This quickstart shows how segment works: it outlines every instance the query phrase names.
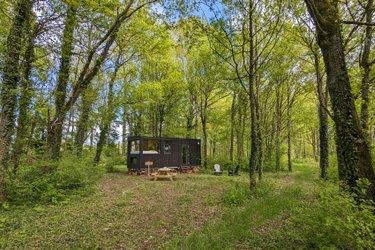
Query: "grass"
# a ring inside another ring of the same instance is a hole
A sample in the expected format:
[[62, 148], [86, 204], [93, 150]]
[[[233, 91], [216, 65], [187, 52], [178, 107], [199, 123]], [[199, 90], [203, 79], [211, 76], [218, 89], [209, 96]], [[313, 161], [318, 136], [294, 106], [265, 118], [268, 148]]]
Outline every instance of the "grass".
[[72, 200], [68, 203], [51, 206], [37, 206], [33, 208], [13, 207], [0, 211], [0, 249], [30, 248], [55, 249], [68, 249], [72, 248], [93, 249], [97, 248], [112, 249], [124, 248], [129, 249], [147, 248], [160, 245], [177, 235], [187, 235], [206, 224], [216, 220], [220, 217], [220, 203], [214, 203], [206, 202], [207, 199], [218, 200], [231, 183], [223, 179], [212, 176], [200, 175], [179, 175], [176, 181], [152, 181], [146, 176], [131, 176], [119, 172], [106, 175], [98, 184], [96, 194]]
[[[228, 207], [225, 208], [222, 218], [215, 223], [211, 223], [199, 231], [195, 232], [187, 237], [177, 237], [163, 246], [164, 249], [265, 249], [270, 247], [268, 236], [270, 232], [281, 228], [285, 216], [288, 216], [287, 212], [293, 207], [297, 206], [304, 200], [315, 197], [313, 178], [317, 175], [317, 170], [316, 164], [296, 163], [295, 166], [296, 170], [293, 174], [283, 173], [266, 175], [266, 180], [259, 184], [255, 192], [249, 194], [245, 201], [241, 204], [224, 202]], [[241, 178], [235, 190], [247, 189], [248, 184], [246, 178]], [[233, 205], [240, 205], [234, 208]]]
[[[292, 211], [301, 206], [308, 206], [317, 199], [319, 188], [317, 164], [312, 162], [294, 162], [294, 173], [266, 173], [264, 182], [259, 183], [256, 192], [249, 192], [247, 174], [243, 173], [239, 177], [217, 176], [204, 174], [196, 175], [179, 175], [176, 181], [152, 181], [147, 177], [125, 175], [120, 171], [106, 175], [99, 183], [95, 194], [54, 206], [37, 206], [31, 209], [19, 207], [2, 210], [0, 216], [0, 249], [32, 248], [36, 249], [135, 249], [269, 249], [290, 248], [289, 242], [280, 236], [290, 218]], [[306, 248], [302, 244], [295, 247]]]

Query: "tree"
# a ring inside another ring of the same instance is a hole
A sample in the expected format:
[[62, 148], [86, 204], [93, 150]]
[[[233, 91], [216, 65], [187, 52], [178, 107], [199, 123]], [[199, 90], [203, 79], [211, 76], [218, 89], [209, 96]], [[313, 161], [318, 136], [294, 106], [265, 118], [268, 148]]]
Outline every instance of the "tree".
[[[369, 117], [368, 113], [370, 98], [369, 100], [370, 88], [370, 75], [372, 67], [371, 67], [373, 63], [370, 60], [370, 54], [372, 47], [373, 27], [366, 25], [365, 28], [365, 35], [363, 39], [362, 48], [362, 55], [359, 61], [360, 68], [362, 73], [361, 90], [361, 96], [362, 100], [361, 109], [361, 123], [363, 128], [367, 133], [368, 127], [368, 123]], [[366, 23], [371, 23], [373, 18], [374, 6], [373, 0], [368, 0], [365, 9]]]
[[22, 42], [25, 37], [25, 31], [24, 27], [26, 23], [29, 26], [32, 9], [33, 1], [29, 0], [19, 0], [15, 6], [15, 13], [12, 25], [9, 32], [7, 39], [4, 67], [2, 74], [3, 74], [3, 78], [1, 94], [1, 103], [2, 107], [0, 115], [0, 193], [0, 200], [5, 199], [5, 182], [4, 184], [5, 173], [9, 159], [10, 147], [15, 124], [16, 115], [15, 112], [16, 108], [17, 88], [21, 77], [19, 71]]
[[324, 82], [321, 63], [321, 56], [318, 45], [316, 41], [316, 35], [313, 30], [310, 23], [308, 22], [308, 18], [304, 12], [298, 10], [302, 9], [298, 6], [295, 6], [294, 14], [297, 20], [298, 24], [295, 29], [294, 35], [301, 44], [305, 46], [308, 50], [313, 60], [307, 60], [312, 63], [314, 67], [316, 82], [317, 88], [316, 86], [318, 101], [319, 131], [319, 163], [321, 171], [320, 177], [326, 180], [327, 176], [327, 171], [329, 164], [329, 152], [328, 117], [328, 93], [327, 86]]
[[221, 85], [222, 81], [220, 73], [223, 71], [216, 56], [209, 53], [208, 43], [202, 45], [192, 53], [189, 62], [190, 66], [190, 75], [195, 81], [195, 87], [197, 95], [197, 104], [200, 120], [202, 126], [203, 144], [203, 164], [205, 168], [207, 168], [208, 142], [207, 126], [208, 124], [209, 112], [214, 104], [220, 100], [225, 95], [222, 90], [223, 89]]
[[[259, 121], [258, 120], [260, 113], [258, 100], [261, 93], [256, 93], [260, 83], [260, 71], [268, 62], [270, 54], [277, 44], [283, 21], [283, 17], [282, 13], [283, 5], [280, 1], [271, 1], [266, 4], [262, 5], [255, 1], [252, 0], [248, 1], [233, 1], [226, 3], [223, 13], [214, 9], [214, 16], [213, 25], [207, 26], [202, 26], [210, 40], [211, 48], [222, 60], [228, 64], [237, 80], [247, 93], [250, 106], [250, 138], [251, 140], [249, 162], [250, 170], [250, 189], [254, 189], [256, 185], [255, 169], [259, 169], [259, 176], [261, 179], [262, 173], [262, 145], [263, 140]], [[231, 21], [234, 17], [236, 22]]]
[[[49, 150], [49, 157], [52, 159], [58, 159], [60, 155], [60, 151], [62, 132], [62, 127], [67, 113], [76, 102], [81, 94], [90, 84], [99, 71], [106, 59], [117, 37], [122, 24], [127, 20], [135, 13], [144, 7], [156, 1], [153, 0], [137, 3], [132, 0], [128, 0], [124, 5], [124, 9], [117, 14], [105, 32], [88, 52], [86, 59], [83, 64], [82, 68], [77, 79], [74, 84], [73, 88], [69, 97], [64, 98], [66, 94], [63, 90], [67, 88], [61, 84], [57, 89], [56, 110], [53, 118], [49, 120], [48, 137], [47, 141]], [[68, 69], [60, 72], [62, 82], [65, 82], [65, 73], [70, 70], [68, 66]], [[67, 62], [67, 55], [63, 53], [66, 50], [62, 50], [61, 62]], [[66, 41], [66, 45], [72, 41], [68, 38], [63, 40]], [[67, 30], [66, 35], [69, 36], [73, 36]], [[72, 19], [74, 17], [70, 14]], [[62, 70], [63, 64], [61, 64]]]
[[341, 32], [340, 27], [341, 21], [339, 15], [337, 2], [331, 2], [324, 0], [305, 0], [309, 12], [316, 26], [317, 37], [317, 41], [322, 52], [324, 60], [327, 76], [327, 83], [333, 110], [333, 118], [336, 128], [336, 140], [339, 176], [340, 180], [344, 181], [352, 190], [356, 187], [358, 178], [366, 178], [372, 183], [367, 193], [368, 197], [375, 200], [375, 176], [372, 164], [370, 150], [361, 127], [360, 122], [354, 103], [354, 98], [352, 93], [346, 64]]

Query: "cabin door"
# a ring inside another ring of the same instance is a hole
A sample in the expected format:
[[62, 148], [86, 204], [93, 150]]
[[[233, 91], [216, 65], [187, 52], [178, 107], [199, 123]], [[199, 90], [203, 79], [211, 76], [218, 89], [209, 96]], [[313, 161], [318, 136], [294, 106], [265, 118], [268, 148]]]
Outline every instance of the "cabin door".
[[181, 158], [182, 162], [181, 160], [182, 164], [182, 166], [186, 166], [191, 164], [190, 163], [189, 158], [190, 158], [189, 153], [189, 145], [183, 144], [182, 147], [181, 154], [182, 160]]

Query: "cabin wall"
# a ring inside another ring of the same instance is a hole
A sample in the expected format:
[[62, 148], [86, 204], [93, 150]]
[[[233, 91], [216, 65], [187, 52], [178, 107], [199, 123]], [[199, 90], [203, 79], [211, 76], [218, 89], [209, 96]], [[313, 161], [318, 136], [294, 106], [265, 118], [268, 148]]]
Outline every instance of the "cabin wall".
[[[128, 140], [128, 165], [130, 169], [141, 169], [148, 167], [144, 164], [148, 161], [154, 162], [150, 168], [155, 169], [155, 168], [168, 167], [193, 166], [200, 166], [201, 160], [200, 140], [190, 139], [163, 138], [133, 137], [129, 137]], [[150, 140], [155, 140], [159, 141], [160, 153], [158, 154], [144, 154], [142, 153], [138, 155], [130, 154], [131, 142], [131, 141], [135, 140], [140, 140], [141, 153], [142, 152], [145, 141]], [[182, 160], [183, 150], [182, 151], [183, 146], [181, 145], [186, 145], [188, 148], [188, 156], [189, 156], [187, 164], [183, 164]], [[171, 153], [167, 154], [165, 151], [165, 145], [166, 143], [170, 144]], [[132, 158], [134, 162], [134, 158], [138, 158], [138, 164], [131, 163]]]

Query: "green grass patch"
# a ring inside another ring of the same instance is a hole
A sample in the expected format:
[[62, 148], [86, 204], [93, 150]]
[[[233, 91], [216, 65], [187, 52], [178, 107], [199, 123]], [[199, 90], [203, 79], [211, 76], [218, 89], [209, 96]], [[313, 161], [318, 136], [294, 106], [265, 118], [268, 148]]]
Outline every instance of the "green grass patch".
[[201, 174], [193, 175], [178, 175], [175, 182], [159, 181], [151, 181], [149, 177], [125, 175], [121, 173], [107, 173], [99, 182], [96, 191], [86, 196], [80, 196], [55, 203], [34, 203], [30, 206], [16, 206], [11, 203], [3, 203], [0, 212], [0, 249], [159, 249], [301, 249], [336, 248], [371, 249], [374, 241], [374, 212], [372, 204], [359, 203], [352, 196], [338, 191], [337, 184], [319, 180], [319, 168], [315, 162], [297, 161], [294, 165], [294, 172], [265, 173], [264, 180], [258, 184], [255, 191], [249, 191], [249, 179], [247, 175], [232, 177]]

